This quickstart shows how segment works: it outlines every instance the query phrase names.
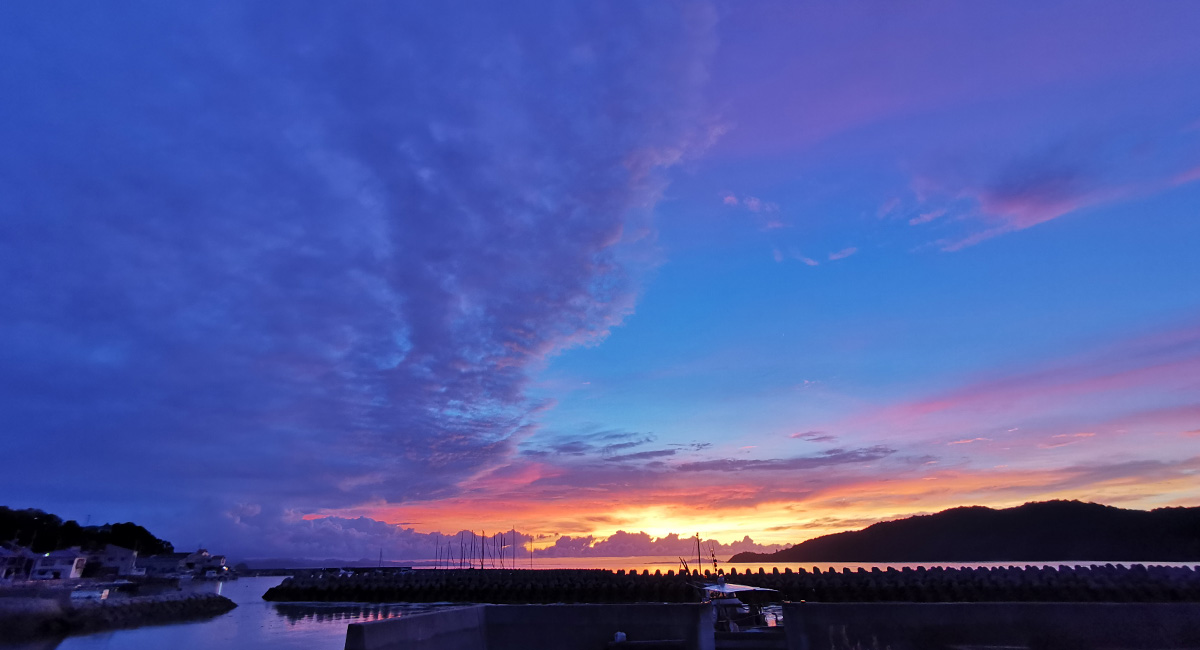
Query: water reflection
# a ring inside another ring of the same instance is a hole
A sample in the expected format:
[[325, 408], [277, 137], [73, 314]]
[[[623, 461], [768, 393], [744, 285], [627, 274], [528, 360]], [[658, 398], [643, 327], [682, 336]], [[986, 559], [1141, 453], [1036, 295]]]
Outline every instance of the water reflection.
[[411, 615], [453, 606], [449, 604], [408, 604], [330, 603], [272, 603], [271, 606], [276, 614], [286, 619], [290, 624], [343, 622], [348, 623], [377, 621], [407, 615]]

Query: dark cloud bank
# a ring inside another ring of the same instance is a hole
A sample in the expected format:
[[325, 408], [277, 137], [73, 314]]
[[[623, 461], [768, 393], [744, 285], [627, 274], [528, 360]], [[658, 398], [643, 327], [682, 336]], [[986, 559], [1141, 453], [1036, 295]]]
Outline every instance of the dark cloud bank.
[[[327, 4], [251, 5], [10, 5], [0, 10], [0, 137], [0, 410], [9, 450], [24, 461], [0, 480], [13, 505], [158, 521], [168, 536], [179, 515], [242, 507], [264, 514], [453, 495], [456, 482], [510, 455], [541, 408], [524, 395], [528, 371], [554, 350], [595, 341], [632, 310], [639, 273], [653, 262], [649, 214], [663, 182], [656, 173], [706, 141], [698, 96], [713, 43], [711, 10], [688, 2], [626, 5], [480, 2], [445, 7], [414, 3], [373, 3], [345, 12]], [[318, 527], [300, 545], [372, 523]]]

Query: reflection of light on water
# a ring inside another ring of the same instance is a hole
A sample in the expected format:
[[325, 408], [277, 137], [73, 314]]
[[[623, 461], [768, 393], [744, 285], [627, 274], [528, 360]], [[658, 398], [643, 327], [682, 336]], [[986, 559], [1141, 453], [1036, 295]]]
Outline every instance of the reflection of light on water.
[[435, 610], [462, 606], [461, 604], [439, 603], [403, 603], [381, 604], [359, 603], [272, 603], [271, 607], [275, 614], [285, 620], [287, 624], [285, 631], [292, 632], [311, 627], [324, 627], [331, 623], [345, 624], [376, 621], [429, 612]]
[[328, 621], [365, 622], [388, 619], [400, 616], [406, 613], [413, 613], [413, 608], [408, 606], [347, 603], [343, 604], [285, 603], [276, 603], [272, 605], [276, 614], [285, 618], [293, 625], [309, 622], [323, 623]]

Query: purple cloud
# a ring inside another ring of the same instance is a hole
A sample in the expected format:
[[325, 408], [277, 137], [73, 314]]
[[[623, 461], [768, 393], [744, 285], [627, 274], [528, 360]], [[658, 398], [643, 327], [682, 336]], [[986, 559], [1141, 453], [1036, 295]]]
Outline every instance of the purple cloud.
[[[197, 14], [168, 7], [85, 8], [48, 18], [33, 7], [5, 8], [0, 49], [12, 64], [0, 75], [5, 96], [0, 159], [0, 302], [0, 403], [25, 464], [6, 473], [2, 483], [10, 499], [55, 508], [126, 502], [121, 515], [163, 516], [161, 506], [133, 505], [153, 484], [154, 502], [275, 502], [286, 508], [333, 508], [377, 500], [394, 502], [454, 493], [457, 482], [510, 456], [543, 405], [526, 397], [528, 370], [555, 350], [598, 341], [631, 311], [647, 256], [648, 213], [663, 185], [660, 170], [707, 141], [699, 92], [713, 44], [713, 14], [707, 6], [563, 7], [477, 5], [452, 13], [419, 6], [382, 5], [345, 13], [317, 3], [285, 12], [230, 3]], [[32, 452], [45, 446], [64, 450], [52, 456]], [[78, 485], [104, 485], [82, 496]]]
[[674, 449], [663, 449], [659, 450], [652, 450], [608, 457], [605, 460], [615, 462], [623, 462], [643, 460], [649, 460], [666, 457], [673, 456], [678, 452]]
[[836, 437], [823, 431], [809, 431], [793, 433], [789, 437], [791, 438], [804, 440], [810, 442], [834, 442]]
[[870, 447], [850, 450], [840, 449], [830, 449], [818, 455], [780, 459], [719, 459], [679, 464], [677, 469], [684, 472], [707, 471], [734, 472], [749, 471], [784, 471], [805, 470], [831, 466], [868, 462], [882, 459], [894, 454], [896, 450], [880, 445]]

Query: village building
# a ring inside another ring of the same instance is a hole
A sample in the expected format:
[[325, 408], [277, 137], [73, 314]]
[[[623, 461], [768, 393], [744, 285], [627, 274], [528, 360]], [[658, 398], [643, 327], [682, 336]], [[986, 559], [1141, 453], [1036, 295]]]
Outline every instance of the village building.
[[121, 576], [144, 575], [145, 571], [137, 568], [138, 552], [135, 550], [109, 544], [102, 549], [91, 552], [88, 557], [89, 575], [112, 575]]
[[184, 561], [192, 554], [186, 553], [171, 553], [152, 556], [140, 557], [135, 560], [135, 566], [148, 576], [161, 577], [176, 576], [190, 572], [184, 565]]
[[81, 577], [87, 562], [87, 555], [77, 547], [49, 552], [37, 557], [30, 577], [35, 580], [52, 579], [76, 579]]
[[140, 558], [136, 559], [136, 566], [150, 576], [206, 575], [210, 571], [216, 574], [225, 573], [226, 557], [222, 555], [213, 555], [203, 548], [191, 553], [174, 553]]
[[35, 554], [23, 547], [13, 544], [0, 543], [0, 582], [9, 582], [28, 579], [33, 569], [36, 559]]

